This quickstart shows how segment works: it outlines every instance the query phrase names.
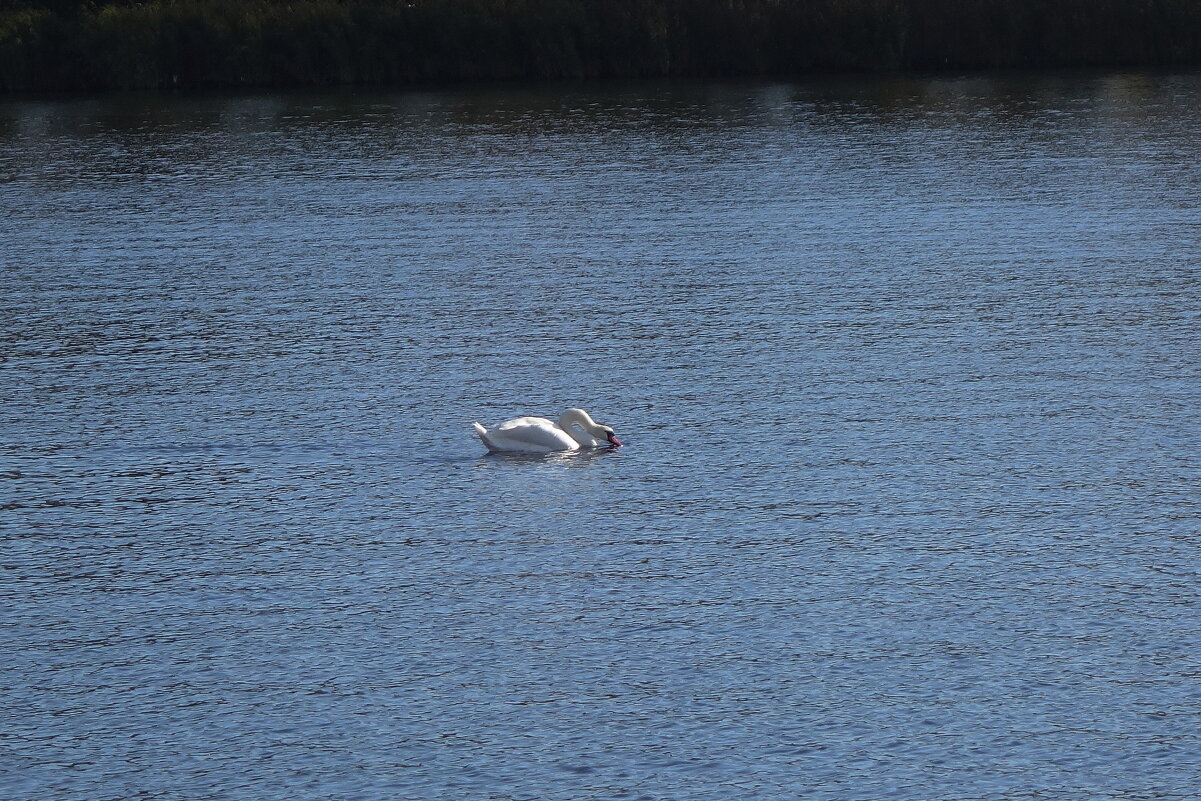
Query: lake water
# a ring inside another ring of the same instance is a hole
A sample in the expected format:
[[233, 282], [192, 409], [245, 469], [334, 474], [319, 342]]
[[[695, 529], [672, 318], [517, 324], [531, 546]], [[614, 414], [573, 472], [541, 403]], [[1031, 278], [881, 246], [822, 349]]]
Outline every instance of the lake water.
[[[1201, 74], [1031, 74], [779, 82], [614, 84], [434, 91], [4, 100], [0, 102], [1, 668], [0, 797], [23, 801], [166, 799], [830, 800], [1195, 799], [1201, 768]], [[625, 448], [541, 459], [486, 456], [469, 424], [581, 406], [616, 428]]]

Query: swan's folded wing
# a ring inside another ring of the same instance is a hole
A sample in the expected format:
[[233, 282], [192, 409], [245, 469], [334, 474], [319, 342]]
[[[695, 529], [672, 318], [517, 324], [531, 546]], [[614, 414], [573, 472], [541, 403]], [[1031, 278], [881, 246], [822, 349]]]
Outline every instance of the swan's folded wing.
[[532, 452], [566, 450], [573, 450], [579, 447], [574, 439], [550, 420], [537, 417], [523, 417], [507, 421], [488, 433], [488, 438], [502, 449], [507, 450]]

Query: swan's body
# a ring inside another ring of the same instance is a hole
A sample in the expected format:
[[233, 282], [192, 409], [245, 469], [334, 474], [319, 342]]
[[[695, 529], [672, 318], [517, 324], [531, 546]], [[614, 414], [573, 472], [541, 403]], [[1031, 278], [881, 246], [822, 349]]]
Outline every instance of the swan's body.
[[621, 445], [612, 428], [596, 422], [582, 409], [573, 408], [566, 410], [557, 422], [538, 417], [520, 417], [505, 422], [489, 430], [477, 422], [473, 425], [483, 444], [492, 452], [541, 453], [560, 451], [570, 451], [601, 446], [603, 440], [614, 446]]

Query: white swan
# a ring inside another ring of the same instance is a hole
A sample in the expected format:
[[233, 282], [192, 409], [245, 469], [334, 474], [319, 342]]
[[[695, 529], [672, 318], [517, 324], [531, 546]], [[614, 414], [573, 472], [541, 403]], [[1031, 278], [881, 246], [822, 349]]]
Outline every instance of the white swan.
[[520, 417], [505, 422], [489, 430], [477, 422], [472, 424], [484, 445], [492, 452], [543, 453], [557, 451], [570, 451], [600, 446], [600, 438], [617, 448], [621, 444], [612, 428], [596, 422], [582, 409], [572, 408], [565, 411], [556, 423], [546, 418], [534, 417]]

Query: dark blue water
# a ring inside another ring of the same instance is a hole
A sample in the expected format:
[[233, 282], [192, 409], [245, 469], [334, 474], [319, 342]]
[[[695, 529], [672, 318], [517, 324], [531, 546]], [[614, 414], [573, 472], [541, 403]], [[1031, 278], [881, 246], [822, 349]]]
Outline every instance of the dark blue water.
[[[653, 84], [413, 93], [18, 100], [0, 102], [0, 377], [0, 626], [0, 797], [23, 801], [162, 799], [838, 800], [1193, 799], [1201, 782], [1201, 75], [1031, 75], [708, 85]], [[559, 458], [489, 458], [469, 427], [522, 414], [554, 415], [578, 405], [615, 427], [627, 447]]]

